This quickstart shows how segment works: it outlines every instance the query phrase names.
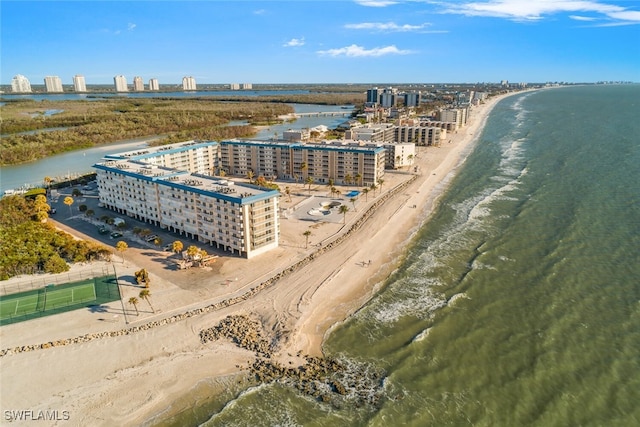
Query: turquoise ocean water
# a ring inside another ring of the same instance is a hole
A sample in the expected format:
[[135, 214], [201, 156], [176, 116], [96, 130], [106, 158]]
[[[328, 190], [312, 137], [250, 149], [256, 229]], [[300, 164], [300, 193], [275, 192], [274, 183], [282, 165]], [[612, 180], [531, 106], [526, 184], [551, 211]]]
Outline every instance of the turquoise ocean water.
[[504, 99], [495, 107], [477, 144], [430, 218], [407, 251], [405, 260], [370, 303], [332, 333], [325, 344], [325, 352], [354, 367], [385, 372], [376, 392], [383, 396], [376, 405], [352, 405], [348, 396], [339, 402], [319, 403], [282, 384], [232, 390], [220, 401], [196, 404], [194, 410], [166, 422], [175, 425], [238, 426], [623, 426], [640, 425], [640, 85], [568, 87], [524, 93]]

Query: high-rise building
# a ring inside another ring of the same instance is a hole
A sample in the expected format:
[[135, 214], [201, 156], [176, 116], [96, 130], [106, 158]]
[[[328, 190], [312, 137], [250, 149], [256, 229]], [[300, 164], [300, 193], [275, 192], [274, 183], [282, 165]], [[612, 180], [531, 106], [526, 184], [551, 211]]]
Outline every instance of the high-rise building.
[[141, 76], [135, 76], [133, 80], [133, 90], [136, 91], [144, 91], [144, 83]]
[[244, 83], [242, 84], [241, 84], [240, 88], [244, 90], [251, 90], [252, 88], [252, 83]]
[[152, 91], [158, 91], [159, 89], [159, 83], [157, 78], [151, 78], [149, 81], [149, 90]]
[[240, 88], [240, 84], [238, 83], [231, 83], [230, 86], [230, 90], [239, 90]]
[[182, 80], [183, 90], [187, 91], [196, 90], [196, 82], [194, 77], [190, 76], [184, 76]]
[[13, 77], [11, 85], [12, 85], [12, 92], [17, 93], [31, 93], [32, 91], [31, 86], [29, 80], [25, 76], [21, 75], [17, 75]]
[[395, 106], [397, 101], [396, 96], [396, 89], [392, 88], [386, 88], [380, 96], [380, 103], [383, 108], [388, 108], [393, 107]]
[[74, 91], [79, 92], [85, 92], [87, 91], [86, 86], [85, 77], [82, 75], [76, 75], [73, 77]]
[[421, 94], [420, 91], [416, 91], [418, 92], [408, 92], [404, 94], [404, 102], [406, 107], [415, 107], [419, 106], [420, 102], [420, 98]]
[[367, 91], [367, 95], [366, 102], [371, 104], [375, 104], [379, 103], [379, 92], [377, 87], [375, 87], [368, 90]]
[[61, 81], [60, 77], [56, 76], [46, 76], [44, 79], [45, 87], [47, 92], [50, 93], [59, 93], [63, 92], [62, 84]]
[[114, 83], [116, 92], [127, 92], [128, 88], [127, 84], [126, 77], [122, 75], [119, 75], [114, 77]]

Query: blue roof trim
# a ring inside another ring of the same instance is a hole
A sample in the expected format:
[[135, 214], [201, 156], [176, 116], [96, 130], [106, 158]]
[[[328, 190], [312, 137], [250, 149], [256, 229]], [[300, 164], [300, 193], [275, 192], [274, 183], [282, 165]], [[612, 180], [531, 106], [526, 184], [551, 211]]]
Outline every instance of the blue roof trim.
[[225, 140], [220, 142], [220, 145], [228, 145], [253, 146], [257, 146], [275, 148], [289, 148], [304, 145], [300, 142], [282, 143], [276, 143], [265, 141], [241, 140]]

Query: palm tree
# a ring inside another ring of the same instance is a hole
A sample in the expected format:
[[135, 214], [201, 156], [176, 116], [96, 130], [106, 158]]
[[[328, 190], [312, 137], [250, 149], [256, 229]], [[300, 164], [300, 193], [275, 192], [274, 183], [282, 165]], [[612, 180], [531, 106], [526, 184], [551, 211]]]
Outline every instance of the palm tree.
[[401, 157], [400, 155], [397, 155], [395, 159], [396, 163], [396, 169], [398, 169], [400, 163]]
[[354, 208], [354, 211], [357, 211], [355, 204], [356, 199], [357, 198], [354, 197], [350, 198], [350, 202], [351, 202]]
[[139, 311], [138, 310], [137, 305], [139, 302], [138, 298], [134, 297], [132, 297], [128, 299], [129, 304], [133, 305], [136, 311], [136, 315], [138, 316], [139, 315]]
[[291, 191], [289, 186], [286, 186], [285, 189], [285, 193], [288, 197], [288, 201], [291, 202]]
[[44, 183], [48, 191], [48, 188], [49, 190], [51, 184], [53, 181], [53, 179], [51, 177], [47, 176], [45, 176], [43, 180]]
[[116, 250], [121, 253], [122, 259], [123, 264], [124, 262], [124, 253], [128, 248], [128, 246], [126, 242], [122, 241], [118, 241], [116, 244]]
[[349, 210], [348, 206], [347, 206], [343, 204], [343, 205], [340, 206], [339, 211], [342, 215], [343, 213], [343, 223], [346, 223], [346, 214]]
[[248, 170], [246, 174], [250, 184], [251, 183], [253, 182], [254, 175], [255, 176], [253, 171], [252, 170]]
[[70, 216], [72, 214], [71, 210], [71, 206], [74, 202], [74, 199], [70, 196], [66, 196], [64, 199], [63, 203], [69, 207]]
[[356, 173], [355, 178], [359, 186], [362, 186], [362, 175], [360, 173]]
[[381, 192], [382, 192], [382, 187], [384, 183], [384, 179], [379, 179], [378, 182], [378, 184], [380, 188]]
[[332, 195], [335, 193], [334, 180], [330, 178], [329, 177], [327, 184], [327, 185], [330, 189], [331, 196]]
[[372, 183], [370, 187], [370, 188], [374, 193], [374, 198], [375, 196], [375, 192], [378, 187], [375, 183]]
[[313, 183], [314, 182], [313, 177], [309, 176], [308, 176], [305, 181], [306, 183], [309, 187], [309, 196], [311, 193], [311, 186]]
[[303, 234], [304, 235], [306, 239], [305, 244], [305, 249], [309, 248], [308, 247], [309, 236], [312, 234], [310, 230], [306, 230]]
[[363, 188], [362, 192], [365, 194], [365, 200], [367, 203], [368, 199], [368, 195], [369, 189], [367, 188]]
[[183, 244], [182, 242], [177, 240], [178, 241], [174, 241], [172, 245], [172, 249], [174, 253], [180, 253], [183, 249]]
[[351, 175], [350, 174], [346, 174], [344, 178], [345, 183], [348, 185], [350, 185], [351, 184], [353, 179]]
[[149, 289], [144, 289], [140, 291], [139, 296], [141, 298], [145, 300], [149, 305], [152, 310], [152, 311], [155, 315], [155, 310], [151, 304], [149, 298], [151, 295]]

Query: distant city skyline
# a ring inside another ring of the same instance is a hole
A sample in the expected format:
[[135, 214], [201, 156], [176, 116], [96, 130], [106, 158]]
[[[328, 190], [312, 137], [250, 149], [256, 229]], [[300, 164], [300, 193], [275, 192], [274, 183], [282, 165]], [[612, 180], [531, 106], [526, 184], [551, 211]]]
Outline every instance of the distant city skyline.
[[3, 0], [1, 19], [0, 85], [10, 85], [14, 76], [23, 75], [34, 85], [40, 85], [47, 76], [59, 76], [63, 85], [72, 85], [74, 75], [83, 75], [87, 85], [113, 85], [115, 75], [124, 75], [130, 87], [137, 75], [144, 81], [155, 79], [162, 85], [181, 85], [183, 77], [192, 76], [199, 84], [225, 84], [248, 82], [255, 84], [302, 83], [430, 82], [472, 83], [477, 82], [548, 82], [640, 81], [640, 2], [620, 0], [499, 0], [455, 1], [451, 0], [233, 1], [128, 1], [125, 7], [114, 7], [114, 2], [52, 1], [39, 2]]

